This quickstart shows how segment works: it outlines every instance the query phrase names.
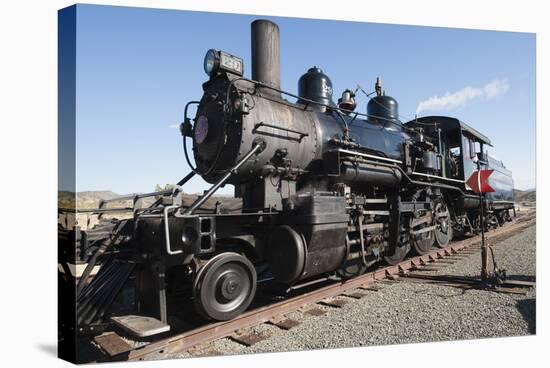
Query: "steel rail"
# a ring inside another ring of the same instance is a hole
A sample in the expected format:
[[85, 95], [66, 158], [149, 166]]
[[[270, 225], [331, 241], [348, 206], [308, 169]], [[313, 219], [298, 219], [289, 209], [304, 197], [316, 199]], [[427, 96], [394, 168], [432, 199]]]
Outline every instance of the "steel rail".
[[[213, 323], [196, 329], [168, 337], [134, 349], [118, 359], [131, 361], [138, 360], [147, 360], [151, 358], [185, 351], [199, 344], [207, 343], [230, 335], [239, 330], [267, 322], [283, 315], [297, 310], [309, 304], [317, 303], [329, 297], [334, 297], [353, 289], [371, 284], [377, 281], [390, 278], [394, 278], [409, 271], [430, 263], [435, 263], [450, 256], [454, 255], [467, 248], [472, 247], [481, 243], [480, 235], [454, 243], [444, 248], [438, 248], [424, 255], [407, 259], [394, 266], [387, 266], [354, 278], [326, 286], [289, 299], [249, 311], [232, 320]], [[516, 221], [511, 225], [492, 232], [490, 238], [500, 238], [504, 235], [510, 235], [534, 225], [529, 216], [526, 221]]]

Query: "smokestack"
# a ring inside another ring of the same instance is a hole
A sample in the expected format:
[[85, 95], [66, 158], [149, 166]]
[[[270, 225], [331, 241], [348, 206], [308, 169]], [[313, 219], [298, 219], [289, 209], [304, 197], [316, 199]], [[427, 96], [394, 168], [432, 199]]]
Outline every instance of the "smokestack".
[[[267, 20], [255, 20], [251, 25], [251, 40], [252, 62], [252, 79], [266, 84], [275, 88], [280, 89], [280, 50], [279, 27], [274, 23]], [[270, 89], [264, 89], [265, 92], [280, 97], [280, 93]]]

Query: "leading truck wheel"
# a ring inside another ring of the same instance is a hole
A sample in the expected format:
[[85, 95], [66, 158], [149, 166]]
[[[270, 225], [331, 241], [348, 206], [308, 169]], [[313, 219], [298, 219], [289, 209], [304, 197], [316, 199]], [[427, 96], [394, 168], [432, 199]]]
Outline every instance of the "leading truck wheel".
[[208, 319], [221, 321], [233, 319], [245, 311], [249, 306], [255, 295], [257, 278], [255, 268], [249, 260], [240, 254], [231, 252], [226, 252], [218, 255], [209, 260], [207, 264], [200, 269], [197, 275], [193, 290], [195, 306], [199, 313]]

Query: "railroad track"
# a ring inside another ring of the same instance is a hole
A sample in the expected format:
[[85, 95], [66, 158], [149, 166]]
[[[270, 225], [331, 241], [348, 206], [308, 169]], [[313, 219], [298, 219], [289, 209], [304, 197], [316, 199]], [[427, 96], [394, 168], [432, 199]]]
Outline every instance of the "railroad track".
[[[196, 346], [205, 344], [222, 338], [229, 337], [244, 345], [251, 345], [262, 338], [251, 334], [247, 334], [246, 330], [264, 323], [272, 324], [284, 330], [290, 329], [300, 323], [284, 316], [287, 314], [318, 303], [333, 307], [342, 307], [340, 300], [331, 298], [345, 296], [357, 299], [361, 297], [359, 290], [373, 290], [373, 283], [385, 280], [394, 280], [402, 277], [406, 279], [413, 279], [417, 282], [433, 282], [432, 278], [411, 271], [433, 271], [433, 265], [447, 265], [478, 252], [481, 241], [480, 235], [460, 241], [455, 242], [443, 249], [435, 249], [427, 254], [410, 258], [394, 266], [383, 267], [346, 281], [334, 283], [285, 300], [251, 310], [232, 320], [213, 323], [188, 331], [154, 341], [146, 345], [129, 349], [124, 347], [122, 339], [115, 333], [109, 333], [110, 338], [104, 339], [104, 343], [95, 339], [109, 356], [104, 360], [126, 360], [130, 361], [158, 359], [168, 355], [190, 351]], [[517, 217], [513, 223], [488, 233], [487, 238], [492, 244], [506, 239], [531, 226], [535, 223], [535, 214], [527, 213]], [[317, 307], [307, 311], [315, 315], [315, 310], [320, 311]]]

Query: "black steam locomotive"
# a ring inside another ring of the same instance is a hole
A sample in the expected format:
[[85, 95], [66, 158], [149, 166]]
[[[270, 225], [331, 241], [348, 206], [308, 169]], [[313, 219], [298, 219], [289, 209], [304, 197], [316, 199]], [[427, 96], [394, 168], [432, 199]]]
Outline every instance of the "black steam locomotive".
[[[131, 219], [105, 220], [89, 230], [75, 228], [64, 232], [62, 242], [77, 246], [78, 254], [73, 261], [87, 264], [77, 287], [77, 324], [82, 330], [122, 313], [115, 306], [130, 304], [133, 314], [152, 317], [166, 324], [172, 311], [183, 305], [170, 302], [171, 290], [187, 290], [183, 303], [194, 303], [196, 310], [210, 320], [232, 319], [247, 309], [254, 297], [259, 278], [291, 287], [329, 276], [344, 279], [358, 275], [377, 262], [396, 264], [410, 253], [424, 254], [434, 247], [447, 247], [455, 232], [474, 233], [480, 229], [480, 197], [467, 186], [466, 179], [479, 168], [495, 170], [489, 183], [497, 192], [483, 196], [487, 225], [498, 226], [511, 219], [513, 184], [511, 174], [500, 162], [488, 156], [486, 148], [491, 145], [490, 139], [456, 118], [437, 116], [422, 117], [406, 123], [400, 122], [397, 100], [385, 94], [378, 79], [365, 114], [356, 111], [355, 92], [347, 89], [335, 104], [330, 78], [317, 67], [310, 68], [300, 79], [298, 96], [285, 92], [280, 87], [279, 28], [271, 21], [257, 20], [252, 23], [252, 79], [243, 77], [243, 59], [221, 51], [209, 50], [203, 63], [208, 79], [203, 85], [203, 98], [187, 104], [181, 129], [187, 161], [193, 171], [170, 190], [132, 197], [137, 201], [148, 195], [158, 196], [154, 204], [146, 208], [133, 207]], [[184, 203], [182, 186], [197, 173], [213, 186], [193, 202]], [[212, 195], [224, 184], [233, 184], [240, 205], [212, 204]], [[98, 263], [102, 267], [88, 284], [89, 274]], [[195, 104], [197, 111], [193, 119], [187, 116], [189, 107]], [[104, 202], [98, 212], [113, 210]], [[192, 149], [195, 165], [187, 154]], [[186, 147], [189, 137], [193, 147]]]

